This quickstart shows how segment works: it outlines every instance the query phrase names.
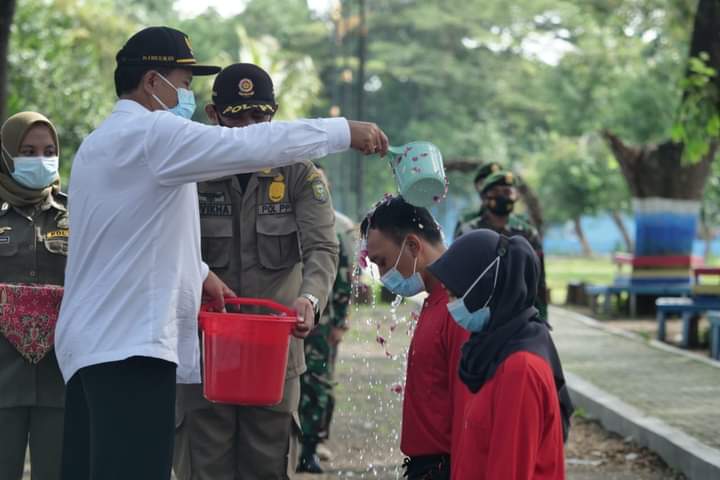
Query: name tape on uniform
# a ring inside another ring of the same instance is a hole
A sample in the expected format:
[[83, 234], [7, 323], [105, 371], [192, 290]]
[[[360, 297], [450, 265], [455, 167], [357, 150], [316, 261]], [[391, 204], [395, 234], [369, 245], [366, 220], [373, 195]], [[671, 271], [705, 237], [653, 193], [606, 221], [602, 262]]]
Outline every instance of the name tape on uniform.
[[209, 203], [201, 202], [199, 207], [201, 216], [232, 216], [232, 204], [228, 203], [215, 203], [217, 202]]
[[50, 231], [46, 233], [46, 239], [63, 238], [67, 238], [69, 234], [69, 230], [66, 229], [62, 230]]
[[268, 215], [287, 214], [293, 212], [293, 207], [291, 203], [272, 203], [270, 204], [262, 204], [258, 206], [258, 215]]

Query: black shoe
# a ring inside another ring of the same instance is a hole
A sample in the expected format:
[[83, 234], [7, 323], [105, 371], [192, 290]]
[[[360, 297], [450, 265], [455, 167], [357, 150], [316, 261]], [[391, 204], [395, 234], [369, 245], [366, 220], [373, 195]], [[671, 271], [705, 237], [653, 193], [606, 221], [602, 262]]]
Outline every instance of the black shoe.
[[299, 473], [321, 474], [325, 472], [320, 465], [319, 457], [315, 454], [309, 455], [303, 455], [300, 460], [299, 464], [296, 470]]

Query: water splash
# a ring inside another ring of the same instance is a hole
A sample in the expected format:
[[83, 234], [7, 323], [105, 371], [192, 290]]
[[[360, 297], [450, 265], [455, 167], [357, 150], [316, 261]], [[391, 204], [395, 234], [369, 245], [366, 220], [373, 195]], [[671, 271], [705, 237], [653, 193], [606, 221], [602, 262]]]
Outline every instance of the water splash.
[[336, 458], [342, 459], [342, 471], [334, 470], [342, 478], [373, 478], [378, 479], [401, 478], [400, 425], [408, 346], [417, 318], [417, 313], [411, 311], [411, 303], [396, 295], [389, 304], [380, 304], [378, 271], [368, 262], [365, 268], [359, 264], [364, 244], [358, 241], [352, 275], [352, 306], [349, 310], [351, 316], [349, 323], [351, 330], [340, 348], [341, 354], [338, 360], [337, 395], [336, 425], [343, 425], [332, 430], [331, 447], [337, 441], [347, 450], [337, 452]]

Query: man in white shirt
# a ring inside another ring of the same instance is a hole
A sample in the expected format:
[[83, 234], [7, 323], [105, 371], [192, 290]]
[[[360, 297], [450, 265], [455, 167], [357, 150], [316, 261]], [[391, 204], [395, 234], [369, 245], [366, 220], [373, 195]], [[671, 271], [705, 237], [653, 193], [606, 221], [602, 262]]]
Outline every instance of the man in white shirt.
[[67, 387], [63, 469], [63, 480], [169, 479], [173, 453], [175, 382], [196, 383], [200, 381], [197, 315], [203, 293], [218, 310], [224, 308], [223, 296], [234, 295], [201, 261], [198, 204], [195, 182], [285, 165], [341, 151], [351, 147], [368, 154], [386, 153], [388, 142], [383, 132], [373, 124], [335, 119], [264, 123], [238, 130], [190, 122], [195, 105], [190, 86], [192, 76], [216, 74], [220, 68], [197, 65], [188, 36], [168, 27], [150, 27], [132, 36], [117, 55], [116, 90], [120, 99], [111, 115], [86, 138], [75, 156], [70, 185], [70, 242], [63, 303], [56, 331], [56, 353]]

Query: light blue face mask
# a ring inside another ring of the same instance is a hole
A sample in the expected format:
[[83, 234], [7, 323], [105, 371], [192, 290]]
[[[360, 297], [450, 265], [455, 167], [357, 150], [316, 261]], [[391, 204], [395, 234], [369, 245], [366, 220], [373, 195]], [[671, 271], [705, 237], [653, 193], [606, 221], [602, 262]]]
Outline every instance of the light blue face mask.
[[[459, 325], [466, 330], [473, 333], [482, 331], [489, 322], [491, 315], [491, 311], [489, 306], [494, 294], [497, 282], [500, 263], [500, 256], [498, 256], [480, 275], [467, 290], [462, 298], [457, 299], [449, 303], [447, 308], [450, 314]], [[495, 271], [492, 291], [484, 306], [475, 312], [470, 312], [465, 303], [465, 299], [467, 296], [479, 282], [494, 266]]]
[[196, 109], [196, 104], [194, 94], [192, 91], [184, 88], [177, 88], [162, 75], [158, 73], [159, 77], [161, 78], [178, 93], [178, 102], [176, 106], [169, 108], [153, 93], [152, 96], [164, 109], [183, 118], [191, 119]]
[[390, 292], [403, 297], [411, 297], [425, 290], [424, 282], [420, 273], [416, 269], [418, 259], [416, 257], [413, 269], [413, 273], [410, 277], [406, 278], [396, 269], [398, 265], [404, 249], [405, 243], [404, 239], [401, 249], [394, 266], [380, 278], [381, 282]]
[[46, 188], [58, 179], [59, 160], [58, 156], [46, 157], [42, 156], [34, 157], [29, 157], [19, 156], [13, 158], [14, 170], [11, 175], [14, 180], [21, 185], [28, 188], [37, 190]]

